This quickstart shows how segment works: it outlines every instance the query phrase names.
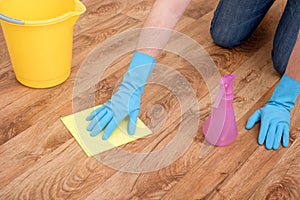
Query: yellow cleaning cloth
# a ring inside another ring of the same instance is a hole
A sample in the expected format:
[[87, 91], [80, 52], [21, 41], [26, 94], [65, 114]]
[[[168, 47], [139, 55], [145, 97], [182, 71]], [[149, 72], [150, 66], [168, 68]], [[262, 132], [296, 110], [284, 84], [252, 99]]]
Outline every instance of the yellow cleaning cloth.
[[68, 129], [79, 144], [86, 154], [90, 157], [103, 152], [114, 148], [133, 141], [140, 138], [144, 137], [152, 133], [150, 129], [138, 118], [135, 134], [132, 136], [128, 135], [127, 130], [128, 118], [122, 121], [119, 125], [114, 131], [107, 141], [102, 140], [103, 131], [98, 135], [94, 137], [90, 136], [90, 132], [86, 130], [87, 125], [88, 127], [89, 122], [84, 119], [95, 109], [102, 105], [90, 108], [74, 114], [61, 118], [61, 119], [64, 124]]

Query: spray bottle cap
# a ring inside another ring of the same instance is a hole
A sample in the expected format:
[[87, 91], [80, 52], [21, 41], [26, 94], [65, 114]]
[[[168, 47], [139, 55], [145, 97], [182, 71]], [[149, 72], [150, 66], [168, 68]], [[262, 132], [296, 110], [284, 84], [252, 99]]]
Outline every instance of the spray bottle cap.
[[233, 84], [236, 77], [236, 75], [234, 74], [229, 74], [231, 75], [226, 75], [221, 78], [220, 83], [220, 88], [222, 88], [224, 90], [226, 97], [230, 97], [232, 96], [233, 98]]
[[220, 103], [222, 98], [224, 98], [228, 100], [231, 99], [233, 99], [233, 83], [236, 77], [236, 75], [234, 74], [229, 74], [231, 75], [226, 75], [221, 78], [220, 83], [220, 89], [217, 97], [215, 101], [214, 106], [216, 108], [218, 107]]

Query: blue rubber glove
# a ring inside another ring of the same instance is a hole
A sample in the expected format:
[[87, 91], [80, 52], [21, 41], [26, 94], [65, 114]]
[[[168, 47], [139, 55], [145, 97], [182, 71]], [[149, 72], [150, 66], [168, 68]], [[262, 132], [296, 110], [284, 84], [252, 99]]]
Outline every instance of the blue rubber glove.
[[146, 83], [156, 63], [155, 59], [148, 55], [144, 54], [140, 52], [135, 52], [133, 56], [129, 67], [123, 78], [122, 82], [118, 90], [112, 97], [109, 101], [91, 113], [85, 120], [91, 121], [87, 128], [88, 131], [91, 131], [91, 136], [97, 136], [104, 128], [104, 133], [102, 137], [103, 140], [107, 140], [117, 126], [125, 117], [129, 117], [128, 128], [128, 133], [132, 136], [134, 133], [136, 128], [136, 124], [140, 107], [140, 100]]
[[248, 120], [246, 127], [247, 129], [251, 129], [257, 122], [261, 121], [260, 132], [259, 131], [258, 143], [261, 145], [265, 143], [265, 145], [268, 150], [272, 149], [277, 150], [279, 147], [282, 140], [282, 147], [288, 147], [289, 141], [290, 117], [290, 110], [293, 108], [298, 96], [300, 92], [300, 83], [294, 80], [285, 74], [281, 79], [272, 95], [271, 99], [267, 103], [266, 105], [255, 112]]

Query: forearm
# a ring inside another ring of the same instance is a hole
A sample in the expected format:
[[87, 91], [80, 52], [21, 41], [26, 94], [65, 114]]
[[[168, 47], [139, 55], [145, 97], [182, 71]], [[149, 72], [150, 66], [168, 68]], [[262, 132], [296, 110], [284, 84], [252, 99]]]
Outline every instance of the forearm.
[[167, 43], [172, 33], [172, 31], [183, 14], [186, 8], [189, 4], [191, 0], [156, 0], [150, 12], [141, 32], [138, 45], [137, 50], [153, 57], [157, 57], [161, 51]]
[[292, 52], [285, 72], [288, 76], [297, 81], [300, 82], [300, 32], [299, 30], [298, 37], [295, 44]]

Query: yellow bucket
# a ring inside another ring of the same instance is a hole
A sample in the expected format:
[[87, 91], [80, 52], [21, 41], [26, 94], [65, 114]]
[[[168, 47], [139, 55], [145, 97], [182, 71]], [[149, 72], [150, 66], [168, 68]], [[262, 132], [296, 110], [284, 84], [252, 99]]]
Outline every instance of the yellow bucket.
[[86, 8], [79, 0], [0, 0], [0, 19], [2, 28], [16, 77], [19, 82], [27, 86], [35, 88], [46, 88], [58, 85], [63, 82], [69, 77], [71, 69], [72, 57], [73, 29], [75, 23], [80, 15], [85, 12]]

